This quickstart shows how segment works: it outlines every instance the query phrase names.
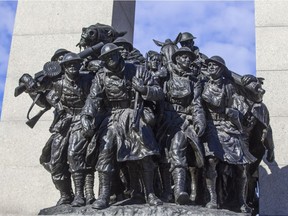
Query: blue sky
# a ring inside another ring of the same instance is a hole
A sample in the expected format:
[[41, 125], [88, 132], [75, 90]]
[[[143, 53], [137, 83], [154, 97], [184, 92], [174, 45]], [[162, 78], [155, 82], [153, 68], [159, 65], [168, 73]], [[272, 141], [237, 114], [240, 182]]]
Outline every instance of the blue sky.
[[[168, 38], [174, 40], [179, 32], [190, 32], [197, 37], [194, 44], [199, 47], [201, 52], [210, 57], [214, 55], [219, 55], [224, 58], [228, 67], [232, 70], [241, 74], [255, 74], [256, 69], [255, 58], [255, 42], [254, 9], [254, 1], [249, 1], [245, 0], [239, 1], [228, 0], [224, 1], [208, 1], [204, 0], [200, 1], [194, 1], [190, 0], [182, 1], [165, 1], [137, 0], [136, 5], [136, 12], [134, 38], [134, 46], [140, 50], [143, 54], [150, 50], [160, 51], [160, 49], [153, 43], [152, 39], [163, 41]], [[0, 0], [0, 114], [1, 116], [2, 99], [3, 95], [8, 61], [14, 22], [15, 13], [17, 5], [17, 1], [6, 1]]]
[[11, 43], [11, 38], [13, 30], [15, 13], [17, 5], [17, 1], [4, 1], [0, 0], [0, 115], [1, 117], [2, 105], [2, 101], [4, 90], [6, 75], [10, 49]]

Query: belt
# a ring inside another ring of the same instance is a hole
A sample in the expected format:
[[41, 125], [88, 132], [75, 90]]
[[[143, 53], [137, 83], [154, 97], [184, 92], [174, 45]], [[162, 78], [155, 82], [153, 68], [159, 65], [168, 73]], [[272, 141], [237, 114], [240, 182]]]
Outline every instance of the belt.
[[106, 108], [111, 109], [112, 107], [112, 110], [119, 109], [131, 108], [130, 107], [130, 101], [107, 101], [105, 104]]
[[183, 105], [175, 104], [165, 103], [164, 110], [171, 111], [175, 111], [179, 113], [188, 114], [192, 113], [190, 112], [192, 111], [190, 106], [186, 107], [182, 106]]
[[221, 113], [210, 113], [211, 118], [214, 120], [227, 120], [227, 116], [225, 114]]
[[82, 109], [83, 108], [70, 108], [63, 106], [63, 110], [64, 109], [66, 113], [68, 113], [72, 115], [77, 115], [81, 113]]

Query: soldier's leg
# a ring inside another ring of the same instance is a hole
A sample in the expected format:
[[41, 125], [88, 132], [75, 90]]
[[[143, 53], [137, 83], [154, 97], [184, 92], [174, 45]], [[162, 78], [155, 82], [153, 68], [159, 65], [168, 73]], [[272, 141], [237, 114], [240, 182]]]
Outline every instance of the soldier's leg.
[[116, 164], [115, 165], [115, 171], [113, 172], [111, 186], [111, 197], [110, 201], [111, 203], [120, 201], [124, 199], [124, 192], [125, 188], [124, 184], [121, 179], [120, 172], [120, 168], [118, 163]]
[[218, 161], [218, 159], [214, 157], [209, 157], [207, 158], [206, 159], [206, 182], [207, 188], [209, 192], [210, 197], [210, 201], [206, 204], [206, 207], [209, 208], [216, 209], [217, 207], [217, 196], [216, 187], [217, 173], [216, 168]]
[[236, 175], [237, 180], [236, 184], [237, 188], [238, 198], [240, 209], [241, 212], [245, 213], [249, 213], [251, 212], [251, 208], [249, 208], [246, 202], [247, 194], [247, 180], [246, 165], [236, 165]]
[[121, 180], [123, 183], [125, 188], [124, 193], [125, 198], [129, 198], [130, 196], [131, 191], [130, 184], [129, 170], [127, 165], [126, 162], [120, 164], [120, 176]]
[[196, 157], [191, 145], [188, 145], [187, 147], [186, 156], [188, 167], [188, 172], [189, 170], [186, 180], [188, 181], [186, 182], [188, 193], [190, 193], [190, 198], [194, 203], [196, 198], [197, 192], [198, 174], [198, 169], [196, 166]]
[[71, 175], [69, 171], [69, 167], [67, 161], [67, 148], [68, 142], [66, 138], [59, 134], [54, 134], [53, 140], [51, 144], [51, 157], [50, 162], [46, 164], [46, 169], [51, 173], [52, 179], [53, 182], [55, 186], [60, 192], [60, 198], [57, 203], [57, 205], [67, 204], [71, 204], [74, 198], [74, 196], [71, 184]]
[[98, 160], [96, 166], [96, 170], [98, 171], [99, 179], [99, 195], [95, 202], [93, 203], [92, 208], [99, 209], [103, 209], [108, 207], [109, 206], [111, 187], [111, 180], [113, 173], [115, 170], [116, 153], [117, 147], [115, 141], [115, 133], [112, 127], [103, 132], [102, 135], [99, 140], [99, 155]]
[[85, 187], [84, 185], [85, 191], [86, 205], [88, 204], [92, 204], [95, 200], [94, 188], [95, 172], [94, 170], [90, 169], [88, 170], [87, 170], [85, 178]]
[[144, 194], [142, 190], [141, 177], [140, 170], [140, 166], [138, 162], [139, 161], [127, 161], [128, 173], [129, 171], [130, 186], [131, 194], [130, 194], [132, 202], [139, 203], [145, 203], [145, 199]]
[[75, 197], [72, 203], [70, 204], [74, 207], [78, 207], [86, 205], [85, 204], [84, 190], [86, 171], [87, 173], [85, 159], [87, 147], [87, 141], [82, 135], [81, 131], [79, 130], [73, 131], [72, 127], [71, 132], [69, 139], [68, 154], [68, 159], [70, 171], [71, 172], [75, 188]]
[[174, 183], [174, 191], [175, 201], [177, 204], [184, 205], [189, 204], [192, 202], [191, 201], [188, 194], [185, 189], [186, 189], [186, 184], [187, 164], [186, 157], [187, 141], [182, 131], [178, 131], [175, 135], [171, 141], [170, 154], [169, 152], [170, 158], [171, 166], [170, 170], [172, 171], [172, 175]]
[[146, 198], [147, 203], [152, 206], [162, 205], [164, 203], [155, 195], [154, 190], [154, 184], [153, 186], [154, 180], [154, 172], [156, 168], [156, 166], [153, 161], [151, 156], [147, 156], [139, 161], [140, 162], [142, 167], [141, 172], [145, 190]]
[[169, 170], [170, 169], [170, 165], [167, 160], [168, 159], [161, 159], [159, 163], [159, 169], [161, 177], [162, 185], [162, 190], [161, 199], [165, 202], [172, 202], [173, 200], [172, 191], [171, 174]]

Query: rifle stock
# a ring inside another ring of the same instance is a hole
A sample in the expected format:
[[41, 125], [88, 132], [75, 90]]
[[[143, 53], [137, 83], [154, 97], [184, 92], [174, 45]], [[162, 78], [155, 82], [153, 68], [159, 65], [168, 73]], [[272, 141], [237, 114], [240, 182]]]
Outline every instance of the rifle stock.
[[17, 97], [21, 94], [26, 91], [26, 87], [22, 82], [20, 85], [15, 88], [14, 92], [14, 96]]
[[[134, 109], [134, 118], [133, 122], [132, 129], [138, 132], [139, 130], [139, 126], [140, 120], [143, 110], [143, 99], [142, 99], [140, 94], [137, 90], [135, 94]], [[148, 53], [146, 53], [146, 59], [145, 64], [144, 71], [145, 73], [147, 69], [148, 57]], [[137, 70], [136, 72], [136, 78], [141, 78], [139, 77], [139, 73]]]

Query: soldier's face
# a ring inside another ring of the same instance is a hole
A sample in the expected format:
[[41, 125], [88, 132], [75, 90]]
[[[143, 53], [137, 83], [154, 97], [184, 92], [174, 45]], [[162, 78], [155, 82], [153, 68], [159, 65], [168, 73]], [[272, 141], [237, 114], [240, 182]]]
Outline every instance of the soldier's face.
[[109, 69], [113, 69], [117, 68], [120, 60], [120, 53], [116, 51], [117, 52], [113, 52], [107, 55], [105, 61], [106, 65]]
[[[262, 102], [264, 94], [265, 94], [265, 90], [262, 87], [261, 83], [257, 82], [253, 82], [248, 85], [252, 85], [252, 86], [255, 91], [255, 92], [249, 95], [252, 97], [253, 101], [261, 103], [259, 102]], [[255, 93], [256, 91], [256, 95]]]
[[129, 53], [128, 49], [124, 49], [126, 48], [123, 49], [118, 52], [120, 52], [123, 59], [127, 59]]
[[150, 60], [149, 62], [151, 70], [152, 69], [153, 70], [157, 70], [160, 63], [160, 59], [156, 56], [153, 56]]
[[180, 42], [181, 46], [183, 47], [187, 47], [191, 49], [192, 49], [192, 48], [194, 45], [194, 41], [192, 40], [186, 40], [188, 41], [184, 41]]
[[222, 66], [214, 62], [209, 62], [208, 65], [208, 72], [211, 77], [211, 78], [216, 79], [221, 77], [222, 76], [223, 68]]
[[176, 59], [177, 65], [181, 67], [180, 68], [184, 69], [185, 70], [189, 68], [191, 64], [191, 59], [189, 55], [183, 54], [176, 57]]
[[70, 62], [66, 64], [65, 67], [65, 72], [68, 76], [68, 77], [72, 79], [78, 76], [80, 68], [81, 68], [81, 64], [78, 62]]

